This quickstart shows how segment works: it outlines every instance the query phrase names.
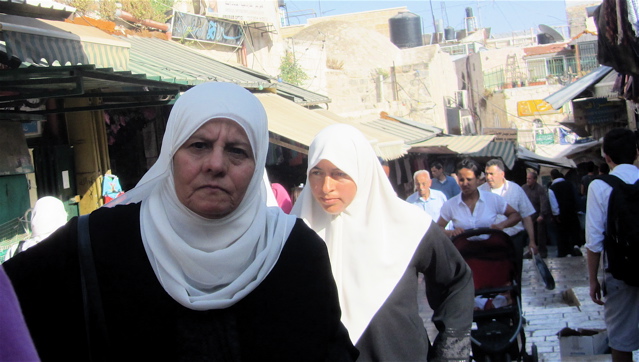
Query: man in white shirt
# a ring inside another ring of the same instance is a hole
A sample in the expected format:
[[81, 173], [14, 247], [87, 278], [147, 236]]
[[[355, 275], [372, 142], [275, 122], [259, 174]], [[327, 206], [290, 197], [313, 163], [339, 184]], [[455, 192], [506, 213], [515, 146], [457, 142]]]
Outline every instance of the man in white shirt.
[[[586, 230], [586, 243], [591, 300], [597, 304], [604, 305], [604, 315], [609, 337], [609, 344], [611, 348], [613, 361], [632, 361], [632, 351], [639, 349], [639, 287], [628, 286], [624, 281], [615, 278], [608, 270], [608, 260], [604, 259], [604, 293], [606, 297], [605, 304], [602, 300], [602, 288], [597, 277], [601, 255], [604, 250], [604, 237], [607, 225], [608, 206], [612, 187], [602, 180], [595, 179], [590, 183], [587, 195]], [[602, 150], [603, 155], [611, 170], [610, 174], [629, 184], [635, 183], [639, 178], [639, 169], [632, 164], [636, 159], [638, 154], [635, 134], [628, 129], [614, 129], [605, 134]]]
[[[531, 217], [535, 212], [534, 207], [521, 187], [515, 183], [505, 179], [505, 167], [502, 161], [498, 159], [492, 159], [486, 163], [485, 173], [487, 182], [478, 188], [484, 191], [489, 191], [505, 198], [508, 204], [514, 208], [521, 216], [522, 220], [515, 225], [504, 230], [511, 238], [515, 247], [515, 251], [518, 258], [519, 282], [520, 282], [523, 258], [523, 251], [526, 239], [528, 237], [528, 245], [532, 253], [537, 253], [534, 235], [534, 225]], [[500, 221], [506, 217], [501, 215], [497, 221]]]
[[441, 191], [430, 189], [432, 181], [427, 170], [418, 170], [413, 174], [415, 192], [408, 197], [406, 201], [420, 207], [432, 217], [433, 221], [437, 222], [439, 218], [441, 208], [447, 200], [446, 196]]

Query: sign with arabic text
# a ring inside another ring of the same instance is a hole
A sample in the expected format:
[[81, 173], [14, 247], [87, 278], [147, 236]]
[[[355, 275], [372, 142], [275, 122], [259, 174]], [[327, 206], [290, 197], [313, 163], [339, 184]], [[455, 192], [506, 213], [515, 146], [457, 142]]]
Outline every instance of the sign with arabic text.
[[535, 144], [542, 145], [548, 145], [553, 144], [555, 143], [554, 138], [554, 133], [545, 133], [543, 134], [535, 134]]
[[557, 114], [562, 112], [562, 109], [557, 110], [553, 109], [551, 105], [543, 100], [537, 99], [539, 100], [531, 100], [519, 101], [517, 104], [518, 116], [533, 116], [549, 114]]
[[495, 135], [493, 142], [512, 142], [517, 143], [517, 129], [511, 128], [482, 128], [482, 135]]
[[620, 100], [610, 100], [606, 98], [592, 98], [573, 102], [573, 106], [575, 123], [579, 125], [592, 124], [600, 124], [616, 122], [620, 122], [627, 123], [628, 118], [626, 108], [626, 103]]
[[261, 22], [267, 24], [273, 23], [273, 19], [276, 19], [276, 6], [278, 2], [270, 0], [207, 0], [206, 16], [221, 17], [227, 19], [250, 22]]

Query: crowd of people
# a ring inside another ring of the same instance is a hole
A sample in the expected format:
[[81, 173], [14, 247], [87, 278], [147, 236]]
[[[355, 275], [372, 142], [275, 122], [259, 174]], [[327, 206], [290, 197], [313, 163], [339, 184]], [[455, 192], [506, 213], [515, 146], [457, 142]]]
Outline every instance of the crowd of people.
[[[517, 258], [517, 285], [521, 285], [522, 259], [537, 254], [548, 257], [548, 239], [557, 240], [557, 257], [582, 256], [579, 247], [586, 243], [593, 301], [603, 304], [597, 274], [604, 244], [607, 197], [612, 188], [594, 177], [592, 168], [578, 190], [557, 170], [551, 170], [552, 183], [547, 187], [538, 183], [538, 174], [530, 169], [523, 187], [507, 179], [503, 161], [491, 160], [483, 166], [470, 158], [462, 159], [449, 175], [439, 160], [413, 174], [414, 192], [405, 200], [398, 197], [370, 142], [354, 127], [343, 124], [329, 126], [317, 134], [309, 149], [306, 182], [292, 195], [277, 182], [271, 183], [265, 170], [269, 138], [266, 113], [256, 97], [240, 86], [218, 82], [199, 85], [184, 93], [171, 110], [159, 158], [134, 188], [88, 216], [60, 221], [46, 230], [46, 235], [35, 233], [28, 247], [18, 247], [0, 269], [0, 360], [106, 360], [115, 358], [177, 360], [278, 360], [359, 361], [468, 360], [471, 353], [470, 332], [475, 304], [472, 272], [451, 240], [472, 228], [502, 229], [512, 240]], [[618, 357], [638, 348], [637, 323], [629, 327], [617, 311], [632, 309], [631, 321], [639, 318], [637, 289], [606, 274], [609, 298], [606, 302], [606, 322], [614, 336], [609, 343]], [[627, 161], [636, 159], [636, 143], [621, 158], [610, 140], [604, 142], [604, 152], [612, 173], [630, 184], [639, 178], [639, 171]], [[422, 279], [438, 336], [431, 341], [420, 315], [416, 295]], [[580, 199], [587, 200], [585, 240], [579, 221]], [[557, 229], [556, 237], [550, 238], [547, 225], [551, 220]], [[34, 219], [54, 214], [35, 208]], [[48, 205], [59, 204], [47, 198]]]

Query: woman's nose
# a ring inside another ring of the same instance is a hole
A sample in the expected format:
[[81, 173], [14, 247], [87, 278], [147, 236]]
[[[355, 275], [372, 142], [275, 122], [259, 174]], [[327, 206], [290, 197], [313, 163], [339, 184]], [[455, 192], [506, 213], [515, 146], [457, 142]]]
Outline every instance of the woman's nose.
[[330, 177], [326, 176], [324, 179], [322, 187], [322, 191], [325, 193], [328, 193], [334, 189], [334, 184], [335, 184], [334, 180]]
[[219, 149], [213, 148], [206, 158], [205, 163], [205, 168], [217, 174], [226, 170], [226, 156], [223, 150]]

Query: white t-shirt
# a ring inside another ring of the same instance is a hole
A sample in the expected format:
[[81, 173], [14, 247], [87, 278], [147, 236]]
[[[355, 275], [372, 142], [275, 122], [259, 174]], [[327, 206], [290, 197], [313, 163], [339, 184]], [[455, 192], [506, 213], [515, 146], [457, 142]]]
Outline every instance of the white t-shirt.
[[[480, 186], [478, 190], [488, 191], [501, 196], [506, 199], [507, 203], [512, 207], [520, 214], [522, 218], [532, 215], [535, 213], [534, 207], [521, 187], [514, 182], [506, 180], [501, 188], [493, 189], [486, 183]], [[512, 236], [524, 230], [523, 223], [520, 221], [515, 225], [504, 230], [508, 235]], [[502, 222], [508, 218], [504, 215], [498, 215], [496, 223]]]
[[497, 216], [504, 214], [508, 205], [506, 199], [498, 195], [480, 190], [478, 190], [480, 195], [472, 214], [469, 208], [462, 200], [461, 193], [448, 200], [442, 207], [440, 215], [444, 220], [453, 222], [454, 228], [460, 228], [467, 229], [489, 227], [497, 222]]

